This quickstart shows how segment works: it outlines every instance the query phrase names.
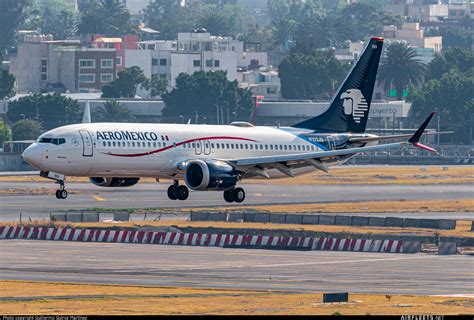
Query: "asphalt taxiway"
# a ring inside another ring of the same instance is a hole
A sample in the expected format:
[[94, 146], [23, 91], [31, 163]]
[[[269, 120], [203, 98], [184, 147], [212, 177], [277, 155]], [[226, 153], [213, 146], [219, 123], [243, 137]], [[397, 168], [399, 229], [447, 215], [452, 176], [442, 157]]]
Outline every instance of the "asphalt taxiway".
[[[7, 190], [12, 191], [2, 194], [0, 202], [0, 220], [11, 220], [11, 217], [18, 217], [18, 213], [22, 213], [45, 218], [52, 212], [71, 209], [92, 208], [176, 208], [234, 206], [223, 201], [222, 192], [191, 192], [188, 201], [173, 201], [168, 199], [166, 193], [168, 184], [140, 183], [132, 187], [126, 188], [102, 188], [89, 183], [69, 183], [67, 187], [71, 194], [64, 200], [57, 200], [53, 194], [56, 186], [53, 182], [7, 182], [1, 181], [0, 190]], [[472, 185], [318, 185], [306, 185], [299, 187], [276, 184], [242, 184], [247, 194], [244, 205], [297, 204], [342, 201], [404, 200], [466, 199], [472, 198]], [[461, 219], [472, 218], [472, 213], [460, 212], [449, 214], [451, 218]], [[422, 214], [427, 218], [439, 218], [446, 214], [441, 213], [435, 214]], [[15, 193], [15, 190], [28, 190], [20, 193]], [[33, 191], [40, 193], [35, 195]]]
[[0, 245], [0, 280], [27, 280], [139, 285], [245, 289], [302, 292], [346, 291], [356, 293], [424, 294], [437, 295], [474, 294], [474, 257], [465, 255], [443, 256], [424, 254], [405, 255], [397, 254], [310, 251], [277, 251], [153, 245], [40, 241], [16, 240], [1, 240]]

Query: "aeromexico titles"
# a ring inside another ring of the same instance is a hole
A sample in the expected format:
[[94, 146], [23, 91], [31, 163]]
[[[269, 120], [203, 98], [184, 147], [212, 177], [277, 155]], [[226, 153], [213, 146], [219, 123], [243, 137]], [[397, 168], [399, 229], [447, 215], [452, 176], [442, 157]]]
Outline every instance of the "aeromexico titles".
[[[197, 191], [222, 191], [226, 202], [242, 202], [245, 198], [244, 190], [237, 186], [242, 179], [263, 178], [269, 179], [300, 175], [315, 170], [327, 171], [328, 167], [342, 163], [359, 153], [411, 145], [434, 151], [418, 141], [433, 115], [432, 113], [414, 135], [378, 136], [364, 133], [370, 108], [377, 71], [383, 45], [383, 38], [372, 38], [333, 98], [329, 108], [321, 115], [296, 124], [291, 127], [277, 127], [257, 126], [244, 122], [236, 122], [226, 125], [156, 124], [116, 123], [84, 123], [60, 127], [42, 134], [37, 141], [23, 152], [23, 159], [41, 171], [40, 175], [57, 181], [60, 186], [56, 193], [58, 199], [66, 199], [65, 181], [67, 176], [89, 177], [93, 184], [105, 187], [126, 187], [134, 185], [143, 177], [172, 179], [174, 183], [168, 188], [168, 198], [183, 200], [188, 198], [190, 189]], [[395, 138], [410, 139], [399, 142], [378, 145], [378, 141]]]

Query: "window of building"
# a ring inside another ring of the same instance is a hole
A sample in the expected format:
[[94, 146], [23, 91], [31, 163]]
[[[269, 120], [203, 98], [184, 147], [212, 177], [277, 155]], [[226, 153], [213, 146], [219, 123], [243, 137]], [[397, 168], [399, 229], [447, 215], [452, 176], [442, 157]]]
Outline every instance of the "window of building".
[[211, 68], [212, 68], [213, 64], [213, 61], [211, 60], [206, 60], [206, 67]]
[[215, 68], [220, 67], [220, 60], [214, 60], [214, 67], [217, 67]]
[[196, 67], [200, 67], [201, 65], [201, 61], [199, 60], [193, 60], [193, 66]]
[[122, 66], [122, 57], [117, 57], [116, 56], [115, 61], [116, 66]]
[[113, 68], [113, 59], [101, 59], [101, 68]]
[[152, 64], [153, 66], [157, 66], [158, 64], [158, 59], [152, 59]]
[[113, 74], [101, 74], [100, 77], [102, 83], [113, 81]]
[[41, 72], [44, 73], [48, 72], [47, 71], [47, 66], [42, 66], [41, 68]]
[[79, 68], [95, 68], [95, 60], [93, 59], [80, 59], [79, 62]]
[[95, 81], [95, 74], [80, 74], [79, 77], [79, 83], [94, 83]]
[[41, 74], [41, 79], [42, 81], [46, 81], [47, 79], [47, 74]]
[[167, 59], [160, 59], [160, 66], [166, 66], [167, 64]]
[[47, 66], [47, 59], [41, 59], [41, 66]]

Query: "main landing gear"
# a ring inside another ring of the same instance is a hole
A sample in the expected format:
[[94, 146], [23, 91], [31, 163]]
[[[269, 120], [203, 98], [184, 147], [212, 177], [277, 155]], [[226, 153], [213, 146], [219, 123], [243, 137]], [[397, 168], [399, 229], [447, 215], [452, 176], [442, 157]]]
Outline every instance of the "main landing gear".
[[57, 199], [66, 199], [68, 195], [67, 189], [66, 191], [65, 189], [65, 185], [64, 180], [59, 180], [56, 182], [60, 184], [60, 186], [59, 190], [57, 190], [55, 194]]
[[179, 181], [175, 180], [173, 185], [171, 185], [168, 189], [167, 194], [170, 200], [185, 200], [188, 198], [189, 194], [189, 189], [184, 185], [179, 185]]
[[225, 201], [230, 203], [233, 202], [240, 203], [244, 201], [245, 197], [245, 190], [239, 187], [238, 188], [234, 188], [224, 191], [224, 197]]

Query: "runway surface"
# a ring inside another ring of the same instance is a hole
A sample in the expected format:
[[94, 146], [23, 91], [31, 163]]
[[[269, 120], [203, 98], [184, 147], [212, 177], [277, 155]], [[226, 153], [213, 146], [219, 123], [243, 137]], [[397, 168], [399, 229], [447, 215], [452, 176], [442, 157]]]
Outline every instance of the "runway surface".
[[[234, 206], [223, 201], [222, 192], [191, 192], [188, 201], [173, 201], [168, 199], [166, 194], [167, 184], [140, 183], [130, 188], [102, 188], [89, 183], [70, 183], [66, 186], [71, 193], [66, 200], [57, 200], [53, 194], [42, 195], [22, 194], [2, 194], [0, 202], [0, 220], [10, 220], [18, 217], [19, 213], [27, 214], [35, 218], [48, 217], [50, 212], [65, 210], [97, 207], [110, 208], [170, 208]], [[403, 200], [465, 199], [473, 197], [472, 186], [468, 185], [319, 185], [289, 186], [276, 183], [272, 184], [242, 184], [247, 194], [244, 205], [255, 205], [309, 203], [341, 201]], [[52, 182], [0, 182], [0, 189], [19, 189], [32, 188], [40, 191], [44, 189], [55, 189], [56, 185]], [[450, 217], [458, 219], [473, 219], [473, 213], [449, 213]], [[447, 215], [443, 213], [420, 214], [426, 218], [439, 218]]]
[[233, 249], [198, 247], [96, 243], [12, 240], [1, 240], [0, 245], [0, 279], [80, 282], [91, 283], [219, 288], [270, 290], [280, 290], [298, 292], [320, 292], [345, 291], [356, 293], [427, 294], [437, 295], [474, 294], [474, 258], [470, 256], [440, 256], [424, 254], [407, 255], [393, 254], [310, 251], [305, 252]]

